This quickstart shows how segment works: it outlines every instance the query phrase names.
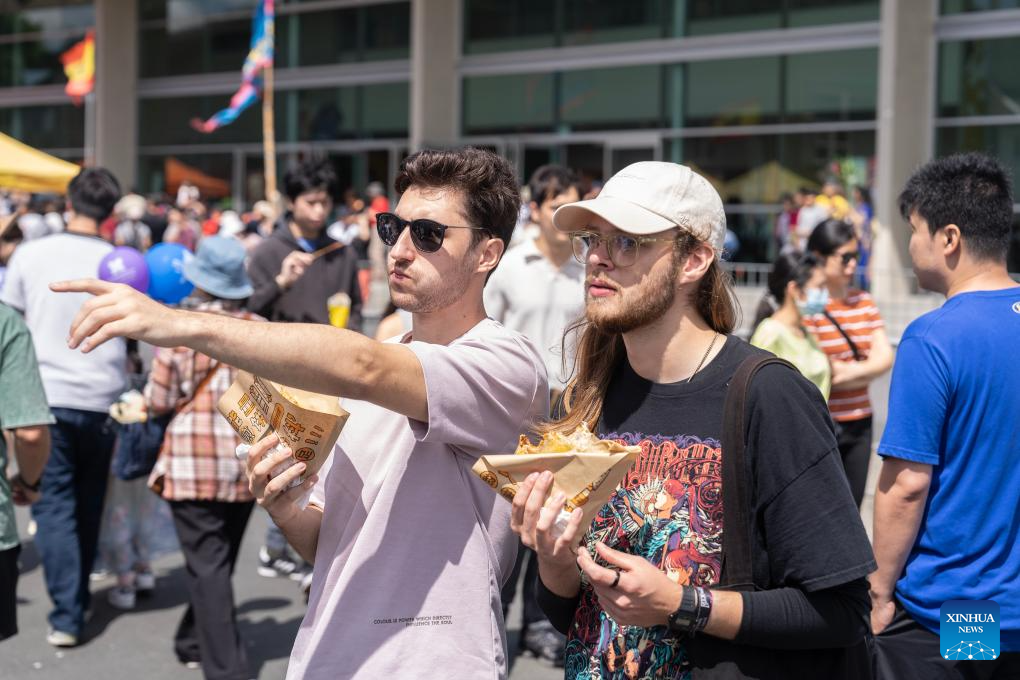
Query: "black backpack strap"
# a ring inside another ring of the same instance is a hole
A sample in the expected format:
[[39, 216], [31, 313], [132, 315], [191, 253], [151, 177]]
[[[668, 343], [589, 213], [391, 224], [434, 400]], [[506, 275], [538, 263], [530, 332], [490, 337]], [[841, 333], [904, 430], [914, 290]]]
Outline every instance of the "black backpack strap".
[[752, 513], [745, 456], [746, 419], [747, 401], [751, 381], [757, 372], [767, 365], [778, 364], [797, 370], [791, 363], [772, 355], [747, 357], [740, 365], [729, 383], [725, 401], [721, 444], [722, 448], [723, 543], [722, 548], [722, 562], [719, 588], [730, 590], [753, 590], [751, 525]]

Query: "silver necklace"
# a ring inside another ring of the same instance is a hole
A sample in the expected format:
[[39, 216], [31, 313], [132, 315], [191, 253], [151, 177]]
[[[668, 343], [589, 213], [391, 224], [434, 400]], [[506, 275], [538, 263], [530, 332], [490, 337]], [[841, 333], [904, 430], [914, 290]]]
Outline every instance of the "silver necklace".
[[693, 378], [702, 368], [705, 362], [712, 350], [714, 346], [715, 342], [719, 335], [716, 331], [706, 351], [694, 372], [688, 379], [686, 382], [689, 383], [693, 380]]

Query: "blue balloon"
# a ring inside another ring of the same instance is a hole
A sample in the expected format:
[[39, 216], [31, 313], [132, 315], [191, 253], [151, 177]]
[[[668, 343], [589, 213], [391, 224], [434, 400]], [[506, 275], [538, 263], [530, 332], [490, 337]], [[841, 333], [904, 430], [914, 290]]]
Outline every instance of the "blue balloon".
[[149, 295], [158, 301], [170, 304], [176, 304], [189, 295], [193, 289], [193, 285], [185, 279], [183, 272], [184, 263], [193, 256], [183, 245], [175, 243], [160, 243], [151, 248], [144, 256], [149, 269]]

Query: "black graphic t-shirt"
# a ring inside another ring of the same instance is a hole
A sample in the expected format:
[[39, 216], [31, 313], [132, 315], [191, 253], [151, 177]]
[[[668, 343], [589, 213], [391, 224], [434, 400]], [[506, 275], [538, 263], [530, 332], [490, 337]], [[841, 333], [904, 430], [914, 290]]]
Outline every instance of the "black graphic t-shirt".
[[[723, 527], [721, 437], [726, 387], [740, 363], [758, 350], [731, 336], [718, 356], [689, 383], [659, 384], [643, 379], [623, 360], [608, 390], [596, 433], [643, 449], [609, 502], [600, 510], [583, 540], [590, 550], [598, 540], [615, 549], [644, 557], [678, 584], [708, 586], [718, 583], [720, 576]], [[874, 568], [870, 546], [852, 500], [839, 460], [826, 406], [818, 390], [800, 375], [783, 366], [766, 366], [754, 380], [749, 395], [746, 456], [754, 477], [752, 505], [767, 526], [757, 526], [754, 562], [755, 581], [779, 586], [794, 586], [809, 592], [857, 580]], [[565, 661], [566, 680], [689, 679], [692, 663], [683, 639], [670, 633], [665, 626], [647, 628], [618, 626], [602, 609], [592, 588], [584, 581], [568, 636]], [[823, 509], [816, 504], [818, 498], [835, 499]], [[844, 537], [838, 546], [830, 543], [832, 535]], [[778, 538], [766, 546], [764, 535]]]

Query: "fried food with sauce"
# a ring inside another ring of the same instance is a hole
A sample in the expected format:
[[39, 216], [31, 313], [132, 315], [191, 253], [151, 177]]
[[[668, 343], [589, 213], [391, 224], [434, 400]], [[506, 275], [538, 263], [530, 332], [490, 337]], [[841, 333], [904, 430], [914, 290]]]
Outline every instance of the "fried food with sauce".
[[515, 454], [520, 455], [547, 453], [604, 453], [608, 454], [640, 452], [640, 447], [634, 446], [624, 446], [615, 441], [601, 439], [589, 430], [586, 422], [569, 434], [565, 435], [559, 432], [546, 433], [538, 444], [532, 444], [526, 435], [521, 435]]

